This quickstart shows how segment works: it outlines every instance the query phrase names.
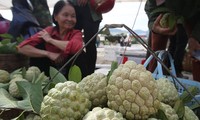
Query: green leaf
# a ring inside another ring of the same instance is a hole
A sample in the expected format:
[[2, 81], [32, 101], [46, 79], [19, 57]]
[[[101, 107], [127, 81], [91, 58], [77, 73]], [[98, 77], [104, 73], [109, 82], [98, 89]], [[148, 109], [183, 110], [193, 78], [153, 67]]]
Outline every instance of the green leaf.
[[7, 89], [8, 89], [9, 85], [9, 83], [0, 83], [0, 88]]
[[0, 99], [1, 97], [0, 102], [0, 107], [7, 108], [18, 108], [17, 101], [17, 100], [10, 95], [7, 90], [6, 90], [2, 88], [0, 88]]
[[159, 109], [156, 115], [157, 117], [155, 118], [162, 120], [168, 120], [168, 119], [163, 110]]
[[42, 84], [42, 81], [38, 81], [37, 83], [32, 83], [24, 81], [19, 81], [17, 82], [16, 82], [19, 88], [19, 90], [22, 90], [23, 89], [25, 93], [24, 95], [23, 93], [23, 96], [24, 102], [19, 101], [18, 104], [20, 107], [21, 108], [28, 109], [30, 104], [31, 108], [30, 110], [32, 110], [37, 113], [39, 113], [40, 112], [41, 104], [43, 100]]
[[4, 34], [0, 34], [0, 38], [1, 37], [4, 39], [13, 39], [13, 36], [10, 34], [6, 33]]
[[175, 107], [173, 107], [177, 114], [179, 118], [183, 118], [185, 112], [185, 108], [183, 103], [182, 100], [177, 100], [174, 106]]
[[24, 39], [22, 35], [20, 35], [20, 36], [16, 38], [16, 40], [18, 44], [22, 42]]
[[193, 110], [198, 108], [199, 110], [200, 108], [200, 103], [199, 105], [200, 101], [199, 99], [199, 103], [196, 102], [189, 106], [191, 110], [192, 109]]
[[23, 78], [25, 78], [26, 72], [26, 68], [24, 66], [21, 70], [21, 75], [22, 73]]
[[115, 69], [117, 69], [118, 65], [118, 62], [114, 61], [113, 61], [111, 65], [111, 69], [108, 73], [107, 77], [109, 81], [109, 79]]
[[[192, 96], [194, 96], [197, 95], [198, 92], [199, 90], [197, 87], [194, 86], [191, 86], [186, 89], [189, 91], [189, 93], [187, 91], [185, 91], [180, 95], [180, 99], [183, 101], [184, 104], [187, 104], [188, 102], [191, 102], [191, 100], [194, 98]], [[191, 93], [191, 95], [189, 93]], [[193, 95], [191, 96], [191, 95]]]
[[79, 83], [80, 82], [82, 78], [82, 74], [80, 68], [77, 66], [75, 65], [71, 67], [69, 71], [68, 78], [68, 80], [73, 81], [77, 83]]
[[50, 73], [51, 81], [55, 84], [62, 82], [63, 82], [67, 81], [66, 77], [55, 68], [54, 67], [50, 67]]
[[12, 41], [9, 39], [4, 39], [1, 41], [2, 45], [6, 45], [10, 43]]

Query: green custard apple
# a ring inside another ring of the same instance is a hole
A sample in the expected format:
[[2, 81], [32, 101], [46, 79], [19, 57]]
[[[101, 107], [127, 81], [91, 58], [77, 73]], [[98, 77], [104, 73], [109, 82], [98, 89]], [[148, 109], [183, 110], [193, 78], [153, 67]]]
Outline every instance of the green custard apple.
[[0, 83], [8, 83], [10, 80], [10, 76], [9, 72], [8, 72], [5, 70], [0, 70]]
[[120, 113], [115, 111], [108, 108], [95, 107], [94, 109], [93, 107], [93, 110], [88, 112], [84, 117], [83, 120], [124, 120], [126, 119], [122, 117], [124, 116]]
[[107, 76], [101, 73], [94, 73], [90, 75], [89, 75], [82, 79], [82, 80], [79, 84], [80, 88], [81, 88], [87, 92], [89, 95], [91, 103], [92, 101], [92, 106], [95, 107], [99, 106], [103, 107], [107, 105], [106, 87], [107, 85]]
[[129, 120], [146, 119], [152, 114], [156, 113], [159, 107], [160, 103], [159, 99], [158, 98], [158, 91], [155, 79], [153, 77], [151, 72], [147, 71], [145, 67], [144, 66], [140, 64], [136, 64], [136, 62], [132, 61], [128, 61], [124, 64], [120, 64], [117, 69], [115, 69], [110, 78], [108, 82], [107, 91], [106, 89], [108, 100], [108, 107], [123, 114], [125, 118]]
[[156, 79], [157, 86], [160, 93], [162, 97], [160, 98], [162, 98], [161, 101], [172, 106], [173, 106], [178, 99], [179, 98], [179, 94], [175, 86], [171, 81], [166, 78], [161, 78], [157, 80]]
[[50, 89], [48, 93], [44, 98], [42, 103], [41, 108], [40, 114], [42, 118], [42, 120], [81, 120], [85, 115], [91, 108], [91, 102], [89, 99], [89, 95], [78, 86], [78, 84], [72, 81], [66, 81], [68, 82], [60, 83], [56, 84], [54, 88]]
[[10, 82], [10, 84], [8, 90], [12, 97], [17, 98], [21, 98], [22, 96], [22, 94], [20, 92], [18, 87], [16, 83], [18, 81], [25, 81], [29, 82], [27, 80], [20, 77], [15, 77], [17, 78], [13, 78]]
[[161, 102], [161, 104], [160, 108], [165, 114], [168, 120], [179, 120], [179, 119], [178, 115], [177, 115], [175, 110], [169, 105]]

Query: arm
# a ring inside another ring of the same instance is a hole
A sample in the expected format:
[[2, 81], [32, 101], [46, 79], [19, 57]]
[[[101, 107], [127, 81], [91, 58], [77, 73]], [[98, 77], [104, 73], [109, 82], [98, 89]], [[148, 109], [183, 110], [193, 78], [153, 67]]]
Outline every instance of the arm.
[[48, 43], [53, 45], [62, 50], [63, 51], [65, 51], [66, 47], [68, 43], [68, 41], [59, 40], [53, 39], [50, 35], [46, 30], [43, 30], [39, 32], [39, 37], [41, 38]]
[[60, 54], [59, 53], [55, 53], [44, 50], [38, 49], [30, 45], [25, 45], [22, 47], [17, 47], [18, 52], [28, 56], [31, 57], [47, 57], [52, 60], [53, 60], [53, 61], [57, 59]]
[[[174, 29], [170, 30], [170, 28], [162, 28], [160, 25], [160, 21], [162, 17], [162, 14], [164, 14], [160, 11], [158, 10], [156, 13], [155, 11], [161, 7], [165, 7], [164, 4], [160, 4], [158, 6], [155, 0], [147, 0], [146, 4], [145, 5], [145, 11], [147, 15], [149, 20], [148, 23], [149, 30], [160, 35], [174, 35], [176, 33], [177, 29], [175, 26]], [[162, 3], [164, 2], [161, 0]]]
[[83, 44], [82, 34], [81, 32], [76, 30], [77, 31], [73, 31], [71, 36], [67, 38], [69, 39], [67, 40], [57, 40], [52, 38], [47, 31], [44, 30], [39, 33], [41, 38], [45, 40], [46, 42], [55, 46], [61, 50], [66, 54], [74, 54], [80, 50], [82, 48]]
[[18, 52], [28, 56], [31, 57], [47, 57], [48, 52], [45, 50], [41, 50], [34, 47], [30, 45], [26, 45], [22, 47], [17, 47]]

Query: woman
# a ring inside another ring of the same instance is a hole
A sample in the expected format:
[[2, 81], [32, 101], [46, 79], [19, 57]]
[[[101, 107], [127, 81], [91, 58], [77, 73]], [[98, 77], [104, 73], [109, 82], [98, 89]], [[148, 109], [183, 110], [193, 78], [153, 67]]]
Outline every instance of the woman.
[[[30, 57], [43, 58], [40, 65], [38, 67], [48, 75], [49, 71], [49, 67], [52, 66], [59, 68], [73, 55], [79, 51], [82, 48], [83, 44], [82, 34], [80, 30], [75, 30], [74, 27], [76, 23], [76, 15], [75, 10], [72, 4], [71, 3], [60, 0], [55, 4], [53, 13], [52, 17], [55, 25], [54, 27], [52, 26], [48, 27], [29, 38], [21, 43], [18, 47], [18, 51], [21, 53]], [[84, 77], [88, 74], [87, 71], [87, 67], [85, 63], [84, 56], [84, 52], [82, 52], [77, 59], [76, 58], [75, 64], [81, 68], [82, 73], [82, 77]], [[68, 73], [70, 65], [69, 65], [65, 68], [65, 72], [63, 72], [63, 74], [68, 75]]]

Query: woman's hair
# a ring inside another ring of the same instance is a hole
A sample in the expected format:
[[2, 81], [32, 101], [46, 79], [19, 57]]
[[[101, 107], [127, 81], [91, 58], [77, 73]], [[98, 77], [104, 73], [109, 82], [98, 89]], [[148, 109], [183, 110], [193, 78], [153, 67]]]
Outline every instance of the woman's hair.
[[74, 9], [74, 5], [69, 1], [67, 0], [63, 1], [65, 0], [59, 0], [54, 6], [52, 17], [53, 23], [57, 26], [55, 27], [59, 27], [57, 22], [54, 17], [55, 16], [59, 14], [59, 13], [66, 4], [67, 4], [73, 7]]

